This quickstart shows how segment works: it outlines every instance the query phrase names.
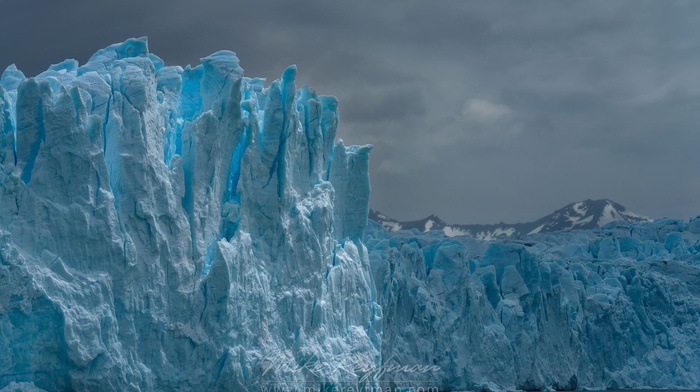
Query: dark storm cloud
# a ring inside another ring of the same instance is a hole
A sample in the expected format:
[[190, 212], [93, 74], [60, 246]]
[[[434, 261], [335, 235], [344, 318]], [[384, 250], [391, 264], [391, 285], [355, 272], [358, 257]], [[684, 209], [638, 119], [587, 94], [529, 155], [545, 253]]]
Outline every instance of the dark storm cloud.
[[370, 123], [380, 123], [384, 121], [403, 121], [413, 117], [421, 116], [425, 114], [426, 110], [422, 91], [412, 86], [407, 86], [402, 88], [394, 88], [363, 92], [354, 92], [344, 99], [343, 104], [343, 115], [354, 120], [355, 122]]
[[453, 222], [517, 221], [535, 218], [569, 202], [586, 198], [613, 198], [635, 211], [657, 217], [668, 216], [688, 217], [700, 213], [700, 154], [696, 153], [700, 140], [700, 28], [697, 22], [700, 6], [697, 1], [551, 1], [521, 2], [448, 0], [435, 2], [415, 1], [237, 1], [129, 0], [116, 2], [0, 0], [0, 68], [15, 63], [30, 76], [67, 57], [85, 61], [98, 49], [133, 36], [149, 35], [150, 49], [171, 64], [197, 64], [198, 59], [223, 48], [237, 52], [247, 75], [275, 78], [291, 63], [299, 66], [299, 83], [340, 98], [341, 136], [347, 143], [375, 143], [371, 162], [372, 206], [402, 220], [436, 213]]

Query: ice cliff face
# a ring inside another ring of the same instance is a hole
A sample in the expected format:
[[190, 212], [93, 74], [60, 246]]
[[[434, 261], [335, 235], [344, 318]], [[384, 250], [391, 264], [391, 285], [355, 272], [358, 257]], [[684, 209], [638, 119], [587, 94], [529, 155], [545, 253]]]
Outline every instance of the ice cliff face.
[[[443, 233], [389, 232], [373, 221], [367, 232], [366, 242], [383, 311], [382, 357], [401, 363], [416, 362], [436, 364], [441, 370], [423, 374], [423, 380], [448, 390], [513, 388], [530, 390], [553, 389], [658, 388], [697, 389], [700, 385], [700, 222], [699, 218], [687, 223], [677, 220], [662, 220], [651, 223], [614, 222], [596, 230], [538, 234], [517, 241], [505, 240], [490, 242], [467, 237], [447, 238]], [[409, 375], [386, 373], [383, 382], [402, 385]]]
[[[273, 382], [301, 389], [308, 382], [357, 382], [357, 375], [338, 362], [348, 353], [369, 364], [379, 364], [379, 319], [367, 253], [361, 238], [366, 221], [369, 190], [367, 163], [370, 147], [345, 147], [335, 140], [338, 123], [337, 99], [295, 86], [295, 66], [266, 88], [263, 79], [246, 79], [234, 53], [221, 51], [203, 59], [201, 65], [185, 68], [169, 66], [148, 51], [146, 39], [132, 39], [99, 51], [83, 66], [70, 59], [31, 79], [12, 66], [6, 70], [0, 81], [0, 386], [33, 385], [46, 390], [178, 391], [241, 390]], [[328, 367], [315, 374], [302, 371], [301, 366], [312, 358]]]

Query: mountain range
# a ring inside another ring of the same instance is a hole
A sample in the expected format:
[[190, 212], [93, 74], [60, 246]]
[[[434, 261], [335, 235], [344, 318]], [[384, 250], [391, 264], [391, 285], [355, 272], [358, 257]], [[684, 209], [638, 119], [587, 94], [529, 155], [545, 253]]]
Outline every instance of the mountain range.
[[531, 222], [510, 224], [501, 222], [497, 224], [448, 224], [436, 215], [431, 215], [423, 219], [412, 221], [398, 221], [387, 216], [378, 211], [370, 209], [369, 218], [378, 223], [391, 232], [416, 229], [421, 232], [433, 230], [443, 231], [448, 237], [467, 235], [480, 239], [493, 239], [505, 237], [517, 237], [539, 233], [574, 230], [575, 229], [590, 229], [602, 226], [613, 221], [640, 222], [652, 221], [652, 219], [629, 211], [620, 204], [608, 199], [593, 200], [589, 199], [583, 201], [571, 203], [546, 216]]

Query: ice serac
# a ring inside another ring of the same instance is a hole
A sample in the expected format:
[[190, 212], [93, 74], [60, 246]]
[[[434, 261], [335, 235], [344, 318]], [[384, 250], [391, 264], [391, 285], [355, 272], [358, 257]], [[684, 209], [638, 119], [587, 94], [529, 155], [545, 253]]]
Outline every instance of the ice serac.
[[[422, 233], [403, 231], [392, 233], [373, 222], [366, 231], [365, 243], [369, 250], [374, 279], [383, 312], [382, 358], [398, 364], [434, 364], [440, 369], [421, 375], [420, 380], [431, 386], [439, 386], [445, 390], [503, 389], [542, 390], [648, 388], [697, 389], [700, 385], [700, 217], [689, 222], [677, 220], [632, 223], [621, 221], [610, 223], [599, 229], [527, 236], [519, 240], [484, 241], [468, 237], [450, 238], [439, 232]], [[402, 385], [415, 378], [416, 374], [388, 373], [383, 376], [383, 383]]]
[[[369, 192], [367, 160], [370, 147], [346, 147], [335, 139], [338, 119], [336, 98], [320, 96], [308, 87], [296, 88], [296, 67], [290, 67], [267, 88], [263, 79], [246, 78], [234, 52], [221, 51], [203, 59], [196, 67], [169, 66], [149, 52], [145, 37], [109, 46], [81, 66], [73, 59], [53, 66], [36, 77], [27, 78], [13, 66], [5, 70], [0, 85], [0, 388], [34, 390], [177, 391], [240, 390], [272, 384], [302, 389], [306, 384], [362, 383], [345, 361], [379, 364], [380, 324], [367, 251], [362, 242]], [[324, 372], [306, 373], [302, 366], [312, 360], [326, 365]]]

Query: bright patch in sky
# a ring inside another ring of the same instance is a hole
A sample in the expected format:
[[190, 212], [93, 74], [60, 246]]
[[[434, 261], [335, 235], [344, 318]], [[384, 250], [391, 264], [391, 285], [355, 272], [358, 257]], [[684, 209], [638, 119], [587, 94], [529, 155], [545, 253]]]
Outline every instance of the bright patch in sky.
[[473, 121], [484, 124], [490, 124], [495, 122], [504, 117], [508, 116], [512, 111], [508, 106], [491, 102], [483, 99], [469, 99], [462, 108], [462, 115], [466, 120]]

